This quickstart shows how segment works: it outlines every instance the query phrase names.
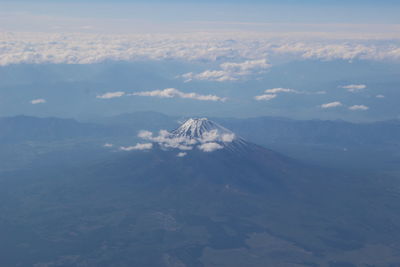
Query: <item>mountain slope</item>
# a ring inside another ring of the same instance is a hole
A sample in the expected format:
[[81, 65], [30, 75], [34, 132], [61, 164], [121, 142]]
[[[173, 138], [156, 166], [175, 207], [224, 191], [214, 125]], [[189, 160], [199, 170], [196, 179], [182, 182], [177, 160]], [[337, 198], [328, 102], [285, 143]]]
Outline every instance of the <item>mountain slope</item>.
[[[0, 228], [6, 238], [2, 243], [5, 252], [0, 260], [1, 265], [42, 266], [329, 266], [389, 265], [400, 262], [397, 252], [400, 247], [400, 215], [394, 211], [400, 208], [399, 195], [383, 193], [387, 189], [367, 177], [354, 177], [306, 166], [272, 151], [248, 142], [215, 123], [198, 119], [188, 121], [176, 130], [155, 136], [147, 134], [142, 136], [153, 143], [153, 149], [111, 152], [107, 160], [102, 160], [68, 170], [53, 169], [49, 170], [37, 169], [8, 174], [14, 179], [0, 178]], [[201, 145], [215, 142], [223, 148], [210, 151], [202, 150]], [[379, 255], [375, 258], [366, 252], [372, 250]], [[240, 144], [240, 149], [231, 149], [236, 144]], [[184, 150], [185, 156], [176, 156]], [[231, 137], [224, 140], [226, 133]]]

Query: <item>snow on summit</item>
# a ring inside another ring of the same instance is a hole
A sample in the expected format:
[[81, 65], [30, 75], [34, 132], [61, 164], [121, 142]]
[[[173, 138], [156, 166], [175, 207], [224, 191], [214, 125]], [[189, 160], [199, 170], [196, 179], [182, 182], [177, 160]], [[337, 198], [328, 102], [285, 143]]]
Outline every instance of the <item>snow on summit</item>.
[[210, 120], [206, 118], [202, 118], [196, 119], [191, 118], [185, 122], [178, 128], [171, 133], [174, 135], [180, 137], [185, 137], [193, 139], [198, 139], [201, 141], [207, 140], [212, 141], [217, 141], [228, 142], [232, 142], [235, 137], [235, 134], [229, 130]]

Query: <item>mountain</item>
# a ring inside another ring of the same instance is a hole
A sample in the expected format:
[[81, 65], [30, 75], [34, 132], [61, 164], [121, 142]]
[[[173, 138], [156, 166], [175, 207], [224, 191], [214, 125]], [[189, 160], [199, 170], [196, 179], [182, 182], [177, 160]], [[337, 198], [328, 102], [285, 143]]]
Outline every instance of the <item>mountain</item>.
[[5, 266], [256, 266], [395, 266], [400, 263], [398, 252], [400, 248], [400, 215], [397, 211], [400, 207], [400, 195], [394, 181], [379, 177], [360, 176], [312, 167], [245, 140], [233, 132], [212, 121], [202, 118], [188, 120], [173, 131], [161, 131], [157, 134], [145, 130], [138, 134], [142, 141], [130, 149], [102, 149], [106, 157], [81, 164], [72, 168], [61, 167], [45, 168], [38, 166], [2, 174], [0, 178], [0, 220], [1, 250], [0, 265]]
[[0, 143], [13, 143], [37, 141], [46, 142], [57, 141], [80, 138], [97, 138], [111, 135], [115, 130], [104, 126], [91, 123], [81, 123], [73, 119], [51, 118], [42, 118], [20, 115], [22, 116], [8, 117], [0, 118]]
[[[308, 162], [330, 168], [373, 171], [380, 170], [399, 170], [400, 162], [400, 125], [399, 120], [386, 121], [370, 123], [355, 123], [340, 121], [306, 120], [302, 121], [273, 117], [260, 117], [246, 119], [224, 118], [213, 118], [214, 121], [231, 129], [238, 135], [252, 142], [269, 148], [304, 162]], [[0, 119], [0, 170], [14, 168], [21, 165], [31, 164], [32, 160], [42, 155], [71, 148], [75, 151], [71, 158], [77, 158], [87, 152], [81, 151], [91, 145], [95, 151], [92, 155], [83, 157], [89, 160], [99, 154], [96, 150], [106, 143], [110, 143], [116, 146], [125, 146], [130, 143], [138, 141], [137, 133], [144, 129], [150, 130], [155, 132], [161, 129], [171, 129], [176, 128], [181, 118], [166, 115], [154, 112], [136, 112], [94, 120], [89, 122], [80, 122], [72, 119], [50, 118], [41, 118], [26, 116], [5, 117]]]
[[199, 148], [205, 150], [208, 152], [219, 149], [228, 149], [233, 150], [237, 149], [242, 148], [246, 145], [244, 139], [237, 136], [231, 131], [212, 121], [205, 118], [201, 118], [195, 119], [191, 118], [186, 121], [178, 128], [172, 132], [172, 138], [177, 139], [184, 138], [186, 145], [194, 144], [199, 143]]

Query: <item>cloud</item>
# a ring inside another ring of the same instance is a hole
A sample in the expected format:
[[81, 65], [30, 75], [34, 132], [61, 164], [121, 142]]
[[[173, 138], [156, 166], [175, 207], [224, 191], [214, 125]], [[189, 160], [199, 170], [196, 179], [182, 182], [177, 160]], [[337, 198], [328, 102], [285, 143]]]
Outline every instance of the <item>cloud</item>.
[[97, 97], [95, 98], [104, 99], [108, 99], [117, 98], [121, 97], [125, 95], [125, 92], [118, 91], [116, 92], [109, 92], [102, 95], [95, 96]]
[[204, 80], [221, 82], [230, 81], [236, 81], [242, 78], [253, 75], [264, 73], [271, 65], [267, 63], [267, 59], [260, 59], [256, 60], [249, 60], [239, 63], [232, 62], [228, 62], [220, 64], [220, 70], [207, 70], [203, 72], [196, 74], [191, 72], [182, 75], [186, 82], [194, 80]]
[[151, 143], [145, 143], [141, 144], [139, 143], [134, 146], [128, 146], [126, 147], [122, 146], [121, 145], [120, 150], [125, 151], [142, 150], [149, 150], [153, 148], [153, 144]]
[[35, 100], [31, 100], [30, 103], [35, 105], [36, 104], [42, 104], [48, 102], [44, 99], [33, 99]]
[[352, 105], [354, 106], [350, 106], [349, 109], [355, 111], [364, 111], [369, 109], [369, 107], [365, 105]]
[[376, 94], [376, 98], [385, 98], [385, 96], [381, 94], [377, 95]]
[[[150, 141], [159, 145], [163, 149], [176, 149], [181, 150], [181, 152], [185, 152], [192, 150], [197, 146], [201, 150], [205, 152], [211, 152], [215, 150], [224, 147], [220, 144], [225, 143], [229, 143], [233, 142], [236, 137], [234, 133], [221, 133], [215, 129], [208, 132], [203, 133], [203, 135], [199, 137], [195, 138], [190, 138], [183, 136], [177, 136], [165, 130], [160, 130], [157, 136], [153, 134], [153, 133], [149, 131], [143, 130], [138, 133], [138, 137], [145, 140]], [[218, 146], [214, 145], [217, 144]]]
[[198, 146], [198, 148], [204, 152], [212, 152], [223, 148], [223, 146], [219, 144], [214, 142], [209, 142], [211, 143], [205, 143]]
[[275, 94], [262, 94], [264, 95], [255, 96], [254, 99], [259, 101], [264, 100], [268, 101], [277, 97], [277, 95]]
[[177, 157], [184, 157], [188, 154], [185, 152], [179, 152], [177, 155]]
[[340, 87], [348, 90], [348, 91], [353, 93], [361, 91], [365, 89], [366, 87], [366, 85], [362, 84], [352, 84], [350, 85], [342, 86]]
[[231, 133], [233, 134], [225, 134], [221, 135], [221, 138], [222, 142], [228, 143], [233, 142], [233, 141], [235, 138], [235, 134]]
[[286, 93], [299, 93], [299, 91], [293, 89], [285, 88], [271, 88], [273, 89], [268, 89], [264, 91], [265, 93], [269, 94]]
[[175, 149], [186, 150], [184, 151], [190, 150], [193, 148], [192, 146], [197, 143], [197, 140], [185, 138], [186, 137], [177, 137], [169, 132], [165, 130], [160, 130], [158, 136], [154, 136], [152, 132], [146, 131], [140, 131], [138, 135], [138, 137], [158, 144], [163, 148], [168, 149], [172, 148]]
[[175, 97], [187, 99], [191, 99], [203, 101], [222, 101], [222, 102], [226, 101], [226, 98], [221, 97], [214, 95], [202, 95], [195, 93], [185, 93], [178, 90], [174, 88], [166, 88], [168, 89], [160, 90], [148, 91], [138, 92], [130, 94], [130, 95], [139, 96], [146, 96], [164, 98], [175, 98]]
[[107, 143], [103, 145], [104, 147], [109, 148], [113, 147], [113, 144]]
[[343, 105], [341, 102], [337, 101], [333, 102], [327, 103], [321, 105], [320, 107], [324, 109], [339, 107]]
[[256, 96], [253, 98], [259, 101], [263, 100], [267, 100], [267, 101], [275, 98], [281, 93], [301, 94], [308, 95], [316, 94], [317, 95], [326, 94], [326, 91], [309, 92], [305, 91], [301, 91], [293, 89], [287, 88], [274, 88], [270, 89], [266, 89], [264, 92], [265, 94], [257, 96]]
[[279, 34], [275, 36], [272, 34], [230, 33], [175, 34], [129, 35], [76, 33], [39, 33], [1, 32], [0, 37], [0, 66], [15, 64], [91, 64], [112, 61], [173, 60], [216, 62], [222, 59], [229, 62], [220, 64], [219, 69], [206, 71], [202, 73], [186, 75], [186, 79], [198, 79], [222, 81], [227, 80], [234, 80], [265, 71], [271, 66], [264, 60], [269, 56], [283, 56], [292, 60], [305, 59], [334, 60], [338, 59], [351, 61], [356, 59], [369, 60], [400, 60], [400, 46], [398, 38], [390, 38], [378, 40], [374, 38], [353, 38], [328, 36], [304, 37], [292, 33], [290, 36]]

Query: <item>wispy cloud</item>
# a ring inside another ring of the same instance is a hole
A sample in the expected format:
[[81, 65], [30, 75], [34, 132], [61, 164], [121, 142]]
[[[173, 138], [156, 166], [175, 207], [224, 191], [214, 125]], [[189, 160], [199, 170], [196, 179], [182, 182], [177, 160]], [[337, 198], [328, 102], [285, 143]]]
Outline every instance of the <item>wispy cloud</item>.
[[352, 105], [354, 106], [350, 106], [349, 109], [349, 110], [358, 111], [365, 111], [369, 109], [369, 107], [365, 105]]
[[185, 93], [178, 90], [174, 88], [168, 88], [166, 89], [160, 90], [148, 91], [138, 92], [130, 94], [130, 95], [137, 96], [147, 96], [151, 97], [168, 98], [173, 98], [177, 97], [178, 98], [191, 99], [203, 101], [222, 101], [222, 102], [226, 101], [226, 98], [221, 97], [214, 95], [203, 95], [191, 92], [192, 93]]
[[207, 70], [203, 72], [196, 74], [191, 72], [182, 75], [186, 82], [194, 80], [204, 80], [221, 82], [230, 81], [236, 81], [242, 78], [253, 75], [260, 74], [266, 71], [271, 65], [267, 63], [267, 59], [261, 59], [257, 60], [248, 60], [240, 63], [228, 62], [220, 64], [220, 70]]
[[120, 150], [125, 151], [143, 150], [149, 150], [153, 148], [153, 144], [151, 143], [139, 143], [134, 146], [122, 146], [121, 145]]
[[332, 102], [323, 104], [320, 106], [321, 108], [326, 109], [338, 107], [343, 106], [343, 104], [342, 103], [338, 101], [336, 101]]
[[31, 100], [30, 103], [35, 105], [36, 104], [42, 104], [48, 102], [44, 99], [33, 99], [35, 100]]
[[271, 88], [273, 89], [268, 89], [263, 92], [270, 94], [285, 93], [299, 93], [299, 91], [293, 89], [287, 88]]
[[376, 98], [385, 98], [385, 96], [381, 94], [377, 95], [376, 94]]
[[125, 92], [119, 91], [115, 92], [110, 92], [100, 95], [96, 96], [96, 98], [103, 99], [108, 99], [117, 98], [121, 97], [125, 95]]
[[260, 101], [265, 100], [263, 101], [268, 101], [277, 97], [277, 94], [262, 94], [264, 95], [255, 96], [254, 99]]
[[295, 89], [287, 88], [272, 88], [270, 89], [266, 89], [264, 92], [265, 94], [257, 96], [256, 96], [253, 98], [260, 101], [263, 100], [267, 100], [267, 101], [275, 98], [279, 95], [283, 93], [289, 94], [293, 94], [312, 95], [317, 95], [326, 94], [326, 91], [319, 91], [315, 92], [301, 91]]
[[341, 88], [347, 89], [347, 91], [354, 93], [359, 92], [365, 89], [367, 86], [363, 84], [350, 84], [352, 85], [341, 86]]

